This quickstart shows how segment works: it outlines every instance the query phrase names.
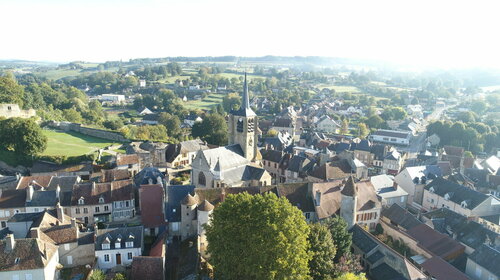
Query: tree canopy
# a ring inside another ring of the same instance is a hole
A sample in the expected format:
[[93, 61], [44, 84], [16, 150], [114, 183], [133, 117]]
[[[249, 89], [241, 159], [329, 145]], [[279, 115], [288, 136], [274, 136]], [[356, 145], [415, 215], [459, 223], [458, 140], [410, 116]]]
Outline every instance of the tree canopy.
[[48, 140], [37, 123], [31, 119], [12, 118], [10, 119], [0, 120], [0, 147], [4, 147], [20, 155], [26, 156], [39, 154], [46, 149]]
[[228, 140], [228, 131], [227, 124], [223, 116], [219, 114], [215, 113], [211, 113], [206, 115], [202, 120], [204, 121], [195, 123], [192, 128], [192, 135], [194, 138], [198, 137], [211, 144], [222, 146], [227, 144]]
[[253, 196], [247, 193], [228, 195], [224, 202], [215, 209], [212, 215], [212, 222], [206, 228], [210, 262], [214, 267], [216, 279], [309, 279], [308, 263], [310, 258], [308, 254], [308, 239], [309, 228], [301, 211], [290, 203], [286, 198], [278, 198], [272, 193]]
[[331, 233], [327, 227], [321, 224], [317, 223], [312, 223], [310, 226], [310, 233], [308, 239], [310, 246], [310, 253], [311, 259], [309, 262], [310, 274], [313, 279], [318, 280], [326, 280], [331, 279], [332, 274], [334, 269], [334, 265], [333, 258], [335, 257], [336, 251], [335, 245], [334, 245]]

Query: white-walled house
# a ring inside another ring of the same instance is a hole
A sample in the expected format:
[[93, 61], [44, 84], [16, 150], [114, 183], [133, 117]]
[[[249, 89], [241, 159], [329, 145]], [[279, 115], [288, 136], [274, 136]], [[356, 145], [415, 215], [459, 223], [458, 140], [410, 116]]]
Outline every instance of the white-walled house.
[[379, 129], [371, 134], [368, 139], [376, 142], [393, 144], [394, 145], [402, 145], [407, 146], [409, 145], [412, 134], [410, 131], [399, 131]]
[[132, 227], [110, 228], [97, 231], [97, 235], [95, 245], [95, 255], [97, 259], [97, 266], [101, 269], [105, 270], [113, 268], [117, 266], [127, 266], [131, 265], [133, 257], [142, 255], [143, 245], [143, 226], [135, 226], [137, 227]]
[[322, 117], [316, 122], [316, 126], [319, 131], [322, 131], [328, 133], [338, 133], [339, 129], [340, 129], [340, 125], [334, 120], [327, 115], [326, 115]]
[[422, 204], [424, 188], [427, 183], [434, 178], [441, 176], [442, 173], [440, 168], [436, 165], [427, 165], [421, 166], [408, 167], [402, 170], [399, 174], [395, 176], [394, 181], [402, 188], [408, 193], [407, 203], [416, 207], [420, 208]]

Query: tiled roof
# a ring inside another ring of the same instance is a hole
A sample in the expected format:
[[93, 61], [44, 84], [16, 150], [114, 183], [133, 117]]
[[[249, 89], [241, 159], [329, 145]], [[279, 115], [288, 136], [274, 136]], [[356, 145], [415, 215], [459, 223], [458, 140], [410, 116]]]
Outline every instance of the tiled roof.
[[20, 180], [18, 184], [17, 189], [24, 189], [27, 187], [34, 181], [39, 185], [46, 188], [49, 184], [52, 177], [53, 176], [49, 175], [47, 176], [23, 176]]
[[398, 205], [399, 204], [393, 203], [390, 208], [386, 208], [382, 211], [381, 215], [389, 219], [390, 221], [407, 230], [408, 230], [418, 225], [423, 224], [417, 218], [405, 209]]
[[286, 197], [291, 204], [297, 207], [304, 212], [314, 212], [315, 210], [312, 198], [308, 190], [309, 188], [309, 183], [287, 183], [283, 184], [280, 184], [275, 187], [278, 197]]
[[260, 151], [262, 155], [262, 159], [268, 161], [279, 163], [283, 155], [281, 151], [263, 149], [263, 150]]
[[388, 264], [384, 263], [380, 265], [379, 265], [375, 268], [371, 270], [370, 271], [370, 275], [373, 280], [407, 280], [407, 278], [391, 267]]
[[19, 207], [20, 208], [25, 206], [26, 196], [26, 190], [2, 190], [0, 194], [0, 209], [13, 208]]
[[181, 218], [181, 201], [185, 198], [188, 193], [193, 193], [195, 187], [191, 185], [180, 185], [178, 186], [167, 186], [167, 199], [165, 208], [166, 218], [168, 222], [180, 222]]
[[47, 188], [49, 190], [54, 190], [59, 186], [62, 191], [67, 190], [72, 190], [73, 185], [75, 185], [79, 180], [79, 176], [54, 176], [50, 181], [50, 182]]
[[136, 197], [135, 196], [133, 181], [131, 179], [127, 180], [115, 181], [111, 182], [111, 200], [114, 201], [119, 201], [130, 200]]
[[164, 191], [162, 185], [142, 185], [139, 190], [139, 194], [141, 209], [141, 219], [144, 226], [149, 228], [161, 226], [165, 224], [165, 214], [163, 211], [164, 195]]
[[418, 241], [419, 246], [424, 248], [436, 255], [442, 258], [446, 259], [450, 259], [455, 257], [464, 252], [465, 247], [456, 241], [446, 235], [440, 233], [434, 230], [430, 227], [425, 224], [421, 224], [411, 228], [407, 232], [411, 237]]
[[361, 227], [356, 224], [349, 231], [352, 235], [352, 240], [353, 244], [357, 247], [364, 253], [368, 253], [378, 246], [377, 242], [374, 241]]
[[324, 165], [317, 166], [308, 174], [315, 178], [321, 179], [325, 181], [329, 180], [342, 179], [349, 177], [351, 174], [351, 168], [345, 160], [337, 160], [339, 161], [334, 161], [323, 164]]
[[357, 194], [357, 187], [355, 182], [354, 181], [354, 177], [352, 176], [350, 176], [344, 186], [341, 192], [341, 194], [348, 196], [356, 196]]
[[99, 204], [99, 198], [103, 198], [105, 203], [111, 203], [111, 183], [82, 183], [74, 186], [72, 196], [71, 205], [78, 205], [78, 201], [82, 196], [84, 199], [84, 205], [94, 205]]
[[466, 208], [473, 209], [486, 200], [488, 197], [487, 195], [448, 180], [440, 177], [438, 177], [424, 187], [426, 190], [430, 190], [432, 187], [436, 195], [443, 197], [448, 194], [449, 200], [460, 205], [463, 201], [467, 204]]
[[102, 182], [110, 182], [118, 180], [123, 180], [128, 179], [130, 178], [130, 174], [128, 170], [126, 169], [109, 169], [107, 170], [102, 170]]
[[215, 208], [214, 207], [211, 203], [206, 200], [204, 200], [200, 205], [199, 204], [197, 209], [200, 211], [204, 211], [206, 212], [211, 211]]
[[158, 177], [162, 178], [160, 179], [165, 179], [165, 175], [158, 169], [154, 167], [147, 167], [142, 169], [139, 173], [135, 175], [134, 180], [136, 186], [144, 185], [149, 184], [158, 184], [161, 183], [157, 181]]
[[489, 246], [483, 244], [472, 253], [468, 258], [473, 261], [477, 264], [486, 269], [490, 272], [497, 276], [500, 276], [500, 251], [496, 249]]
[[34, 191], [33, 194], [31, 201], [27, 201], [26, 204], [27, 207], [34, 207], [38, 206], [47, 207], [54, 207], [56, 204], [58, 200], [56, 196], [56, 191]]
[[421, 264], [422, 268], [426, 271], [433, 277], [440, 280], [469, 280], [470, 278], [460, 271], [439, 257], [433, 257]]
[[374, 132], [373, 131], [372, 135], [385, 136], [398, 138], [402, 138], [406, 139], [410, 133], [409, 131], [400, 131], [382, 130], [378, 130]]
[[164, 280], [164, 273], [163, 267], [164, 269], [163, 259], [159, 257], [137, 256], [133, 258], [132, 265], [131, 280], [140, 280], [144, 279], [153, 280]]
[[137, 154], [130, 154], [126, 155], [118, 154], [117, 157], [116, 162], [117, 166], [127, 165], [134, 164], [139, 164], [139, 158]]
[[50, 260], [57, 251], [57, 246], [39, 239], [28, 238], [28, 239], [15, 239], [14, 249], [11, 251], [6, 251], [6, 240], [0, 240], [0, 263], [0, 271], [13, 271], [37, 269], [41, 269], [45, 268]]

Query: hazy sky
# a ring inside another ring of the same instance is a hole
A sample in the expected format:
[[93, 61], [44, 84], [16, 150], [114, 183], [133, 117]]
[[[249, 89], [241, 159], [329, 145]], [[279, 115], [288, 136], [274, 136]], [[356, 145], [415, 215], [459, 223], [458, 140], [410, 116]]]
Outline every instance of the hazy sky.
[[491, 66], [500, 67], [500, 1], [414, 0], [375, 1], [331, 0], [322, 1], [312, 0], [254, 0], [250, 1], [226, 0], [56, 0], [0, 0], [0, 59], [23, 59], [56, 61], [60, 62], [73, 60], [100, 61], [147, 57], [184, 56], [218, 56], [225, 55], [248, 56], [276, 55], [295, 56], [325, 56], [378, 59], [420, 65], [429, 65], [451, 67], [474, 66]]

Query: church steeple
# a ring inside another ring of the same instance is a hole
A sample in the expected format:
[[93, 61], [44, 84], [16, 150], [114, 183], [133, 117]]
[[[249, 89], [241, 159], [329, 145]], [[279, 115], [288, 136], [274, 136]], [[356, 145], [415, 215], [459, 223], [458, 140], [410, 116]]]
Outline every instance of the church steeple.
[[249, 100], [248, 88], [247, 79], [247, 74], [245, 71], [244, 80], [244, 87], [243, 91], [242, 106], [245, 109], [250, 109]]

